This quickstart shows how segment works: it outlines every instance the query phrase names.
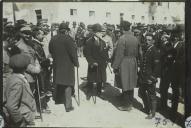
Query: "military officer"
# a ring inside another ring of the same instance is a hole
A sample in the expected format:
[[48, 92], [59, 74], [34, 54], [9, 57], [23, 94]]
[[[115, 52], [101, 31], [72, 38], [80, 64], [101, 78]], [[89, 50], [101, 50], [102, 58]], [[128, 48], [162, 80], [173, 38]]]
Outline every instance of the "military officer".
[[134, 88], [136, 87], [137, 83], [137, 59], [136, 59], [138, 56], [138, 45], [139, 43], [136, 37], [130, 32], [130, 27], [131, 25], [132, 24], [127, 21], [124, 21], [120, 24], [123, 34], [119, 39], [116, 48], [114, 60], [112, 66], [113, 69], [115, 74], [119, 74], [121, 83], [121, 88], [123, 92], [123, 100], [124, 102], [122, 106], [118, 107], [119, 110], [124, 111], [130, 111], [132, 108], [133, 98]]
[[149, 114], [146, 118], [147, 119], [152, 119], [155, 115], [157, 105], [156, 92], [156, 86], [158, 73], [157, 70], [159, 65], [160, 59], [157, 54], [158, 54], [156, 47], [154, 46], [154, 42], [152, 33], [147, 33], [145, 37], [146, 37], [146, 43], [147, 43], [145, 51], [143, 53], [143, 57], [141, 61], [139, 75], [139, 83], [141, 84], [139, 90], [140, 95], [138, 95], [142, 98], [144, 105], [145, 112]]

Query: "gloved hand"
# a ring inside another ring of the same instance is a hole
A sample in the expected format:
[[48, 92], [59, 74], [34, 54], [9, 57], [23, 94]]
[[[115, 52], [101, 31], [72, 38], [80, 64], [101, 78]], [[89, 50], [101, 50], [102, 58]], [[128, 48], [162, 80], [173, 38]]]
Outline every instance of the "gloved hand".
[[115, 69], [113, 70], [114, 74], [119, 74], [119, 69]]

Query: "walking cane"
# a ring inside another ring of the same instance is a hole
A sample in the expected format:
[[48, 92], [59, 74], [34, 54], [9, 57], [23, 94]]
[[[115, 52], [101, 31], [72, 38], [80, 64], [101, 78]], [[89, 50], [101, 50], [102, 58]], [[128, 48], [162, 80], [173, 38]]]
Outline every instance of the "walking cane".
[[37, 87], [37, 91], [38, 95], [39, 106], [40, 108], [39, 107], [40, 111], [40, 117], [42, 122], [43, 120], [42, 113], [41, 100], [40, 94], [39, 83], [38, 78], [36, 76], [36, 81], [37, 85], [36, 83]]
[[78, 90], [78, 106], [80, 106], [80, 101], [79, 88], [79, 77], [78, 66], [77, 69], [77, 78]]
[[[96, 83], [96, 94], [94, 98], [94, 96], [92, 97], [93, 99], [94, 104], [96, 104], [96, 99], [97, 91], [97, 87], [98, 85]], [[97, 67], [96, 75], [97, 77], [97, 82], [98, 80], [98, 65]]]

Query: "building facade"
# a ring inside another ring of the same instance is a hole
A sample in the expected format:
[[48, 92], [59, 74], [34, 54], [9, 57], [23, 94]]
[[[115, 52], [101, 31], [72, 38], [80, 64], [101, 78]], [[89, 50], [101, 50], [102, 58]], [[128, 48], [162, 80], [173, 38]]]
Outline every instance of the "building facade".
[[[49, 23], [59, 23], [63, 21], [67, 21], [72, 22], [74, 21], [79, 22], [83, 22], [86, 24], [102, 23], [106, 22], [112, 24], [119, 24], [121, 18], [130, 21], [131, 23], [135, 23], [156, 24], [167, 24], [184, 23], [184, 2], [48, 2], [42, 2], [44, 3], [36, 2], [38, 3], [32, 2], [22, 3], [18, 2], [20, 3], [16, 3], [18, 10], [15, 11], [16, 19], [23, 19], [29, 22], [36, 23], [37, 21], [35, 10], [41, 10], [43, 20], [47, 18]], [[3, 17], [8, 19], [9, 21], [13, 21], [13, 4], [3, 2]]]

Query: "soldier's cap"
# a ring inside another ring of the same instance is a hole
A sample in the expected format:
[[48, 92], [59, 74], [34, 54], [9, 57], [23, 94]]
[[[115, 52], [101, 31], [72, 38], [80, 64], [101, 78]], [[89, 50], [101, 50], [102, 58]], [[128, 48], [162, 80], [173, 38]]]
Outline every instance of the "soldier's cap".
[[162, 38], [166, 38], [169, 39], [170, 37], [170, 36], [166, 34], [162, 36]]
[[93, 25], [92, 28], [93, 32], [97, 33], [95, 32], [101, 32], [102, 30], [102, 26], [99, 24], [97, 23]]
[[149, 32], [147, 33], [146, 33], [145, 37], [148, 36], [149, 36], [153, 37], [153, 33]]
[[88, 30], [89, 29], [93, 29], [92, 28], [93, 25], [87, 25]]
[[130, 27], [131, 25], [131, 23], [127, 21], [123, 20], [125, 21], [123, 21], [120, 23], [120, 27]]
[[32, 30], [30, 26], [28, 25], [21, 27], [20, 32], [25, 34], [30, 35], [32, 34]]
[[16, 23], [22, 25], [23, 24], [27, 24], [27, 22], [25, 20], [21, 19], [19, 20], [17, 20]]
[[114, 30], [114, 27], [112, 25], [108, 24], [107, 26], [107, 30], [111, 30], [110, 31]]
[[81, 26], [84, 30], [85, 28], [85, 24], [82, 22], [80, 22], [80, 28]]
[[68, 30], [69, 32], [70, 29], [67, 23], [61, 23], [59, 26], [59, 30]]
[[140, 30], [136, 28], [136, 30], [135, 28], [133, 32], [138, 33], [142, 32]]
[[30, 63], [30, 57], [27, 55], [23, 53], [21, 53], [19, 54], [14, 55], [10, 58], [9, 65], [10, 67], [14, 69], [23, 69], [27, 68], [27, 67]]

